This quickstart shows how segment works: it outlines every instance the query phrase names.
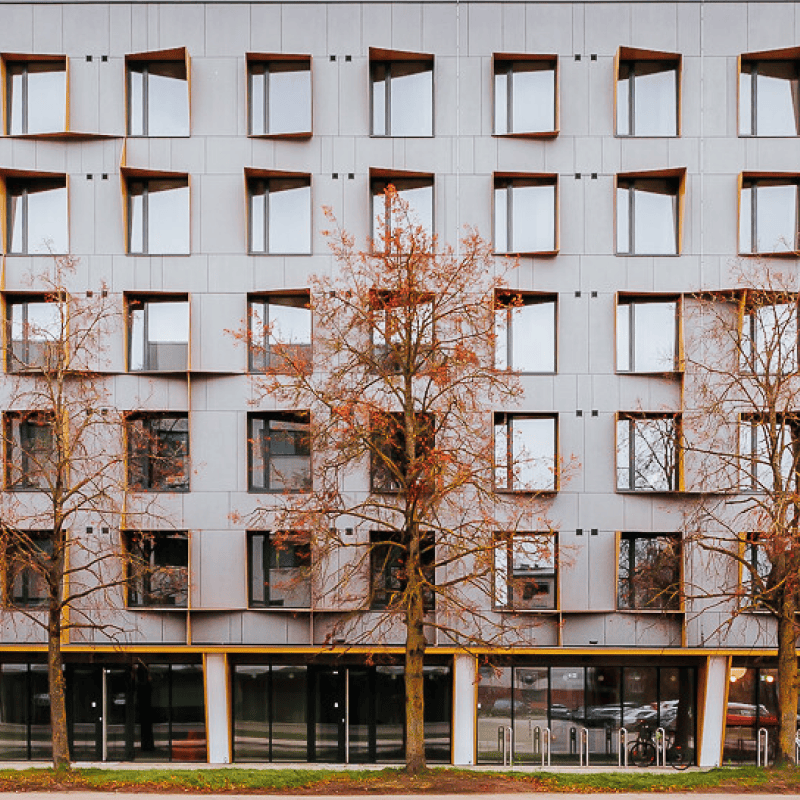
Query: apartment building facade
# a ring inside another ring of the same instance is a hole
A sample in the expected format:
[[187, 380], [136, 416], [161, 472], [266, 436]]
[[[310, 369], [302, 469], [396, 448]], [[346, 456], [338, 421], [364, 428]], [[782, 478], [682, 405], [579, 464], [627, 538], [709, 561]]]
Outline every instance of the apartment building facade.
[[[485, 613], [526, 619], [523, 643], [468, 653], [431, 641], [426, 658], [426, 740], [429, 760], [455, 764], [496, 763], [511, 729], [517, 760], [539, 761], [537, 729], [550, 728], [553, 759], [575, 764], [583, 741], [591, 760], [617, 762], [618, 729], [646, 722], [682, 736], [701, 765], [755, 759], [756, 729], [776, 725], [774, 628], [762, 614], [730, 617], [725, 605], [703, 605], [674, 587], [703, 564], [682, 548], [684, 496], [678, 461], [657, 472], [640, 467], [639, 451], [678, 436], [683, 399], [681, 361], [685, 297], [729, 287], [729, 267], [744, 255], [785, 258], [797, 251], [800, 19], [796, 4], [755, 2], [299, 2], [0, 2], [3, 126], [0, 142], [5, 372], [41, 357], [33, 331], [47, 328], [49, 302], [35, 276], [52, 269], [53, 253], [78, 259], [68, 287], [75, 294], [106, 291], [123, 319], [103, 364], [118, 409], [127, 413], [128, 488], [159, 504], [159, 524], [150, 530], [102, 530], [152, 567], [106, 601], [119, 630], [73, 631], [64, 646], [73, 755], [76, 760], [389, 762], [403, 760], [402, 641], [330, 641], [331, 622], [343, 609], [315, 607], [314, 586], [299, 581], [313, 554], [308, 542], [274, 548], [271, 530], [247, 525], [265, 493], [309, 489], [312, 455], [302, 445], [308, 417], [259, 395], [253, 385], [272, 340], [253, 350], [232, 334], [261, 319], [301, 348], [314, 348], [309, 277], [338, 269], [322, 233], [326, 205], [358, 242], [366, 242], [390, 182], [441, 240], [455, 244], [464, 225], [475, 225], [500, 254], [521, 254], [511, 280], [521, 305], [499, 307], [498, 365], [518, 372], [524, 393], [519, 410], [487, 409], [487, 426], [551, 459], [570, 454], [578, 465], [548, 508], [556, 529], [551, 558], [530, 558], [523, 537], [513, 539], [485, 603]], [[0, 759], [49, 758], [45, 636], [31, 621], [41, 597], [25, 575], [5, 576], [0, 629]], [[20, 444], [6, 453], [6, 492], [15, 492], [14, 460], [34, 452], [46, 426], [7, 408], [3, 420]], [[654, 558], [666, 565], [654, 587], [642, 593], [635, 576]], [[548, 431], [526, 434], [531, 419]]]

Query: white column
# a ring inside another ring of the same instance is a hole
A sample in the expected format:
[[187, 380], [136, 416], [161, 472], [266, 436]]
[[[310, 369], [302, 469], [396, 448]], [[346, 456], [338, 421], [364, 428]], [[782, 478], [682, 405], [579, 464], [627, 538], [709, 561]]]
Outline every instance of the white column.
[[228, 668], [226, 654], [207, 654], [204, 659], [204, 669], [208, 754], [208, 763], [229, 763], [231, 759], [230, 746], [230, 714], [227, 670]]
[[477, 702], [477, 664], [474, 656], [467, 654], [457, 654], [454, 658], [453, 730], [453, 765], [466, 766], [475, 764], [475, 752], [476, 730], [475, 726]]
[[721, 760], [728, 685], [728, 661], [726, 657], [715, 656], [708, 658], [706, 673], [706, 682], [704, 696], [704, 706], [702, 710], [702, 729], [699, 733], [700, 747], [700, 767], [715, 767], [720, 765]]

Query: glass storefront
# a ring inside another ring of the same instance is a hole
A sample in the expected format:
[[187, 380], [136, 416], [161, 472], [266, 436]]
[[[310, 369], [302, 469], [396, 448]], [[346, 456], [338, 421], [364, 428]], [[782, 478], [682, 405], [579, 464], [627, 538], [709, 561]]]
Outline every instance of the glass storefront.
[[540, 741], [549, 727], [552, 763], [577, 764], [582, 732], [586, 730], [591, 763], [616, 763], [618, 758], [618, 730], [624, 726], [634, 740], [642, 729], [653, 731], [660, 726], [664, 728], [669, 742], [676, 741], [694, 758], [695, 724], [696, 671], [694, 667], [569, 666], [564, 664], [537, 667], [503, 662], [481, 667], [478, 691], [478, 763], [502, 763], [504, 741], [513, 740], [513, 763], [541, 763]]
[[[383, 763], [402, 762], [404, 755], [404, 690], [403, 667], [395, 665], [367, 666], [362, 664], [310, 665], [262, 664], [235, 664], [233, 668], [234, 715], [234, 760], [238, 762], [281, 761], [335, 763]], [[424, 669], [426, 755], [429, 761], [450, 762], [452, 679], [450, 665], [428, 665]]]
[[779, 707], [777, 670], [761, 667], [748, 667], [734, 665], [730, 670], [723, 759], [724, 763], [757, 763], [758, 729], [766, 729], [768, 738], [768, 756], [770, 761], [774, 754], [779, 722]]

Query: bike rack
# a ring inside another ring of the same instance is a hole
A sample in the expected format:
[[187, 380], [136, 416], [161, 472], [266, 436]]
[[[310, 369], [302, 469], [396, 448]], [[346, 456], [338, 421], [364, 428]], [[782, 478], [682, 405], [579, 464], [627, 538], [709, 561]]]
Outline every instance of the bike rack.
[[589, 729], [584, 727], [580, 732], [580, 742], [579, 751], [580, 767], [589, 767]]
[[551, 766], [551, 729], [548, 727], [543, 728], [537, 725], [533, 730], [532, 737], [532, 756], [541, 755], [541, 767]]
[[513, 729], [509, 726], [498, 726], [498, 749], [502, 751], [503, 761], [503, 766], [513, 766]]
[[660, 766], [665, 767], [666, 765], [666, 733], [664, 727], [660, 727], [656, 729], [654, 736], [654, 741], [656, 753], [656, 767]]
[[757, 756], [757, 766], [768, 766], [769, 757], [768, 756], [768, 741], [769, 737], [767, 729], [762, 727], [758, 731]]
[[795, 763], [800, 765], [800, 729], [796, 730], [795, 745]]
[[628, 767], [628, 739], [629, 735], [627, 729], [624, 727], [620, 727], [618, 731], [618, 767]]

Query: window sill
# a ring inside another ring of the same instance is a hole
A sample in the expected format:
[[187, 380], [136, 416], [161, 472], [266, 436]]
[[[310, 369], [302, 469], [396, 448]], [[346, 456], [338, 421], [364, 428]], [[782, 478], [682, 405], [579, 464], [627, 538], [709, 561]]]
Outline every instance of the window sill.
[[554, 250], [530, 251], [494, 251], [493, 255], [497, 257], [519, 258], [536, 257], [556, 257], [559, 253], [559, 249], [552, 249]]
[[661, 495], [668, 496], [685, 494], [681, 489], [647, 489], [643, 488], [639, 489], [633, 489], [617, 487], [615, 491], [620, 494], [631, 495]]
[[271, 252], [255, 251], [249, 250], [247, 255], [255, 257], [283, 257], [302, 256], [307, 257], [313, 255], [313, 251], [295, 252]]
[[128, 491], [135, 494], [144, 494], [148, 495], [155, 494], [186, 494], [191, 492], [189, 487], [177, 489], [171, 488], [154, 488], [132, 487], [128, 487]]
[[135, 252], [127, 251], [126, 255], [130, 257], [187, 257], [193, 254], [190, 252], [161, 253], [157, 252]]
[[618, 375], [642, 376], [657, 377], [681, 377], [684, 373], [684, 369], [664, 370], [655, 370], [651, 371], [645, 370], [640, 371], [636, 370], [620, 370], [618, 369], [614, 372]]
[[662, 615], [666, 614], [673, 615], [682, 615], [686, 613], [684, 608], [671, 609], [665, 608], [617, 608], [614, 612], [622, 614]]
[[288, 494], [292, 495], [307, 494], [312, 492], [312, 488], [302, 489], [292, 489], [282, 488], [268, 489], [253, 487], [248, 487], [248, 494], [258, 494], [279, 495]]
[[800, 138], [800, 134], [765, 135], [751, 134], [744, 134], [741, 133], [737, 134], [738, 138], [747, 139], [755, 139], [759, 140], [766, 139], [796, 139]]
[[771, 251], [749, 252], [739, 252], [738, 256], [742, 258], [750, 258], [752, 259], [765, 258], [798, 259], [798, 250], [783, 250], [781, 251]]
[[676, 258], [682, 255], [680, 252], [674, 253], [637, 253], [615, 252], [615, 256], [620, 257], [645, 258]]
[[70, 255], [68, 251], [62, 252], [33, 253], [13, 252], [6, 252], [3, 254], [7, 257], [38, 258], [44, 257], [51, 258], [65, 258]]
[[[276, 613], [274, 612], [303, 613], [310, 613], [317, 610], [309, 606], [280, 606], [276, 605], [264, 606], [251, 606], [246, 607], [247, 611]], [[241, 609], [226, 609], [230, 611], [236, 611]]]
[[673, 134], [653, 134], [645, 135], [627, 134], [615, 133], [614, 137], [618, 139], [656, 140], [671, 139], [681, 139], [681, 133]]
[[312, 131], [300, 131], [296, 132], [274, 133], [248, 133], [248, 138], [257, 139], [310, 139], [313, 135]]
[[493, 132], [492, 137], [500, 139], [509, 138], [542, 139], [549, 139], [556, 138], [560, 132], [559, 128], [547, 131], [527, 131], [500, 133]]
[[513, 608], [505, 606], [500, 607], [495, 607], [494, 611], [501, 614], [518, 615], [539, 615], [543, 614], [548, 615], [554, 615], [560, 613], [560, 609], [556, 608]]
[[124, 136], [127, 138], [144, 140], [155, 139], [187, 139], [191, 138], [191, 133], [182, 133], [170, 134], [152, 135], [134, 134], [128, 133]]
[[86, 140], [109, 139], [124, 138], [124, 134], [111, 134], [87, 132], [69, 131], [53, 131], [51, 132], [42, 132], [22, 134], [4, 134], [2, 138], [25, 140]]
[[127, 369], [128, 373], [134, 375], [183, 375], [190, 371], [187, 365], [186, 367], [178, 369]]
[[178, 606], [160, 605], [126, 605], [124, 610], [131, 611], [140, 611], [171, 612], [179, 612], [184, 613], [190, 610], [187, 605]]
[[391, 134], [378, 134], [370, 133], [370, 138], [379, 140], [386, 139], [434, 139], [435, 137], [434, 133], [428, 134], [416, 134], [404, 136]]
[[538, 488], [512, 489], [500, 488], [495, 487], [494, 490], [497, 494], [507, 496], [526, 495], [549, 496], [556, 496], [560, 489], [556, 487]]

